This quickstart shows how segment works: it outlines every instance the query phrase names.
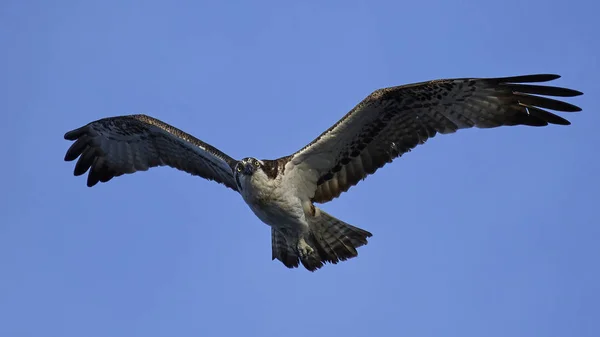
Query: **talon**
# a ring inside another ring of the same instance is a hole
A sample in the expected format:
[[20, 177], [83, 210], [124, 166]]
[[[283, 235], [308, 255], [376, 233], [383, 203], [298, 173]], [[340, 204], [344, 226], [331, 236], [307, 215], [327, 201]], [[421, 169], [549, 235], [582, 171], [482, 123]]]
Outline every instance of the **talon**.
[[298, 251], [302, 258], [305, 258], [313, 254], [314, 252], [313, 248], [307, 244], [303, 237], [301, 238], [298, 243]]

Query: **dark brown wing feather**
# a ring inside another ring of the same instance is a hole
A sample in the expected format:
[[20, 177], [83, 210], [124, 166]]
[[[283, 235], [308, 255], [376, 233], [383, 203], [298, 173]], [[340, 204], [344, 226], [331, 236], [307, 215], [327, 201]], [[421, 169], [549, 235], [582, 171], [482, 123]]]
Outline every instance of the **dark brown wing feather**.
[[322, 203], [332, 200], [381, 167], [439, 133], [444, 134], [471, 127], [488, 128], [510, 125], [544, 126], [549, 124], [570, 125], [569, 121], [544, 109], [573, 113], [582, 109], [571, 104], [538, 95], [569, 97], [581, 95], [579, 91], [564, 88], [522, 83], [544, 82], [556, 79], [561, 76], [543, 74], [500, 78], [470, 78], [438, 80], [377, 90], [361, 102], [337, 123], [304, 148], [292, 156], [290, 163], [303, 168], [303, 172], [316, 171], [318, 176], [312, 201]]
[[233, 178], [232, 168], [236, 161], [217, 149], [174, 127], [154, 118], [144, 115], [130, 115], [107, 118], [98, 120], [77, 129], [67, 132], [63, 137], [68, 140], [75, 141], [68, 150], [65, 156], [65, 161], [73, 161], [79, 157], [74, 169], [74, 175], [79, 176], [89, 171], [87, 185], [91, 187], [99, 182], [106, 182], [118, 176], [139, 171], [145, 171], [152, 167], [167, 165], [200, 177], [221, 183], [232, 189], [238, 191]]

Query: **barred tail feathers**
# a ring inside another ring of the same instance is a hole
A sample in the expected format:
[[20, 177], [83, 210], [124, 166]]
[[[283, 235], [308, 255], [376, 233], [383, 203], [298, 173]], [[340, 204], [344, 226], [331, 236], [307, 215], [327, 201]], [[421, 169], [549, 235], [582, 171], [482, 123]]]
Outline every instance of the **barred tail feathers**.
[[326, 263], [336, 264], [340, 262], [358, 256], [357, 248], [368, 243], [367, 239], [373, 235], [369, 232], [348, 224], [317, 208], [314, 216], [307, 217], [309, 224], [310, 231], [299, 238], [291, 238], [277, 229], [272, 228], [272, 259], [278, 259], [288, 268], [297, 268], [300, 262], [307, 270], [314, 271], [320, 268]]

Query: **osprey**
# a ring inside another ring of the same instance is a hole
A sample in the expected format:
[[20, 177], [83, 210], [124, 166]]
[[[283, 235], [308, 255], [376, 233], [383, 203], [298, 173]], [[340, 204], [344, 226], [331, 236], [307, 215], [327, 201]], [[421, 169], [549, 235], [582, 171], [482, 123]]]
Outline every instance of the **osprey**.
[[375, 90], [320, 136], [294, 154], [273, 160], [261, 160], [250, 157], [236, 160], [212, 146], [160, 120], [144, 115], [128, 115], [101, 119], [66, 133], [63, 138], [74, 142], [66, 152], [65, 161], [78, 160], [74, 168], [74, 176], [82, 175], [88, 171], [87, 186], [109, 181], [114, 177], [165, 165], [220, 183], [239, 193], [257, 217], [271, 227], [272, 259], [277, 259], [289, 268], [299, 267], [299, 261], [307, 270], [314, 271], [328, 262], [333, 264], [357, 256], [357, 248], [366, 244], [371, 233], [341, 221], [314, 205], [332, 200], [383, 166], [439, 133], [446, 134], [473, 127], [482, 128], [519, 125], [544, 126], [549, 124], [570, 125], [569, 121], [543, 109], [567, 112], [582, 111], [578, 106], [538, 95], [568, 97], [579, 96], [581, 92], [564, 88], [525, 83], [544, 82], [557, 79], [558, 75], [540, 74], [499, 78], [465, 78], [437, 80]]

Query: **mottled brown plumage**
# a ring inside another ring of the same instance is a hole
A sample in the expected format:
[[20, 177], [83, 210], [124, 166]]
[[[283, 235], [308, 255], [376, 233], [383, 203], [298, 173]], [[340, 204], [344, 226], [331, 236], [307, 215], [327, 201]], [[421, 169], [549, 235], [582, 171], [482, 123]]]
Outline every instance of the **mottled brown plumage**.
[[[438, 80], [376, 90], [361, 102], [338, 122], [293, 156], [292, 160], [304, 163], [320, 172], [312, 201], [320, 203], [325, 203], [335, 198], [381, 167], [440, 133], [445, 134], [472, 127], [485, 128], [515, 125], [542, 126], [550, 124], [569, 125], [567, 120], [543, 109], [567, 112], [581, 111], [579, 107], [560, 101], [534, 95], [544, 95], [566, 97], [581, 95], [579, 91], [563, 88], [521, 83], [544, 82], [559, 78], [559, 75], [529, 75], [503, 78], [471, 78]], [[333, 141], [323, 141], [328, 137], [333, 137]]]
[[570, 89], [532, 84], [557, 79], [559, 75], [530, 75], [504, 78], [470, 78], [438, 80], [376, 90], [361, 102], [334, 125], [297, 153], [274, 160], [260, 160], [250, 157], [238, 161], [210, 145], [170, 125], [145, 115], [121, 116], [97, 120], [65, 134], [65, 139], [75, 141], [64, 156], [67, 161], [78, 159], [74, 169], [74, 175], [82, 175], [89, 170], [87, 185], [92, 186], [124, 174], [147, 170], [152, 167], [167, 165], [222, 184], [240, 193], [255, 215], [272, 228], [272, 258], [280, 260], [287, 268], [295, 268], [301, 264], [310, 271], [318, 270], [326, 263], [336, 263], [358, 256], [357, 248], [366, 244], [371, 233], [335, 218], [314, 205], [332, 200], [386, 164], [438, 134], [446, 134], [473, 127], [486, 128], [515, 125], [544, 126], [550, 124], [569, 125], [567, 120], [548, 111], [576, 112], [582, 109], [569, 103], [541, 96], [573, 97], [582, 93]]
[[106, 182], [118, 176], [139, 171], [145, 171], [152, 167], [167, 165], [200, 177], [222, 183], [233, 190], [237, 190], [231, 171], [237, 161], [210, 145], [168, 124], [154, 118], [144, 115], [128, 115], [101, 119], [66, 133], [64, 139], [75, 141], [69, 148], [65, 156], [65, 161], [71, 161], [79, 158], [75, 166], [74, 175], [79, 176], [89, 170], [87, 184], [90, 188], [99, 182]]

